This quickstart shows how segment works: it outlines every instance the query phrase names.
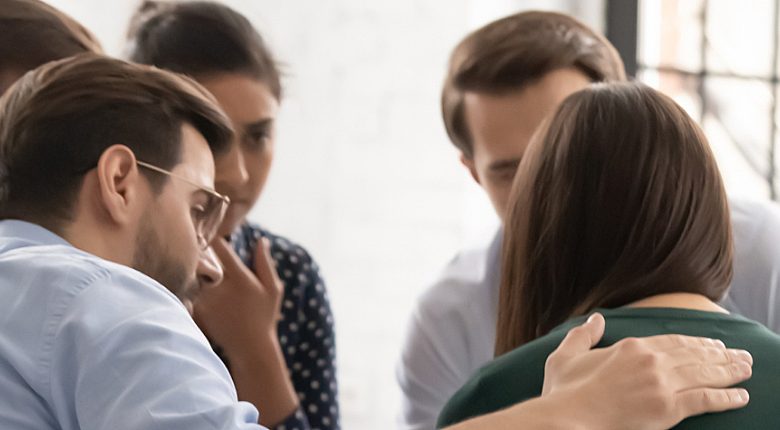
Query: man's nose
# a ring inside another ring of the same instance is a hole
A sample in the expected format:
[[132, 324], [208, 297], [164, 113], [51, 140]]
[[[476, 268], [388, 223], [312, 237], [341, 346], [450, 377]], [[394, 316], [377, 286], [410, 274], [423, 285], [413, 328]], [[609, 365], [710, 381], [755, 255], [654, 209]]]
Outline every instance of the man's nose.
[[202, 251], [198, 263], [196, 274], [201, 287], [202, 288], [209, 288], [220, 284], [224, 276], [223, 270], [218, 258], [212, 248], [210, 246]]

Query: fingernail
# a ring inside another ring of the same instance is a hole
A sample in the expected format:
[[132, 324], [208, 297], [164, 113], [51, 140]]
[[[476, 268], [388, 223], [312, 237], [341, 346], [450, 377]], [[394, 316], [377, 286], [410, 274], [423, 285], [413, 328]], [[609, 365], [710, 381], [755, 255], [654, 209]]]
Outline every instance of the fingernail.
[[588, 318], [586, 322], [586, 323], [590, 323], [595, 320], [595, 314], [591, 314]]
[[749, 400], [749, 393], [744, 389], [737, 389], [737, 394], [739, 398], [737, 402], [740, 403], [747, 403]]
[[734, 361], [738, 361], [747, 363], [751, 366], [753, 363], [753, 359], [752, 355], [748, 352], [744, 350], [729, 350], [730, 358]]

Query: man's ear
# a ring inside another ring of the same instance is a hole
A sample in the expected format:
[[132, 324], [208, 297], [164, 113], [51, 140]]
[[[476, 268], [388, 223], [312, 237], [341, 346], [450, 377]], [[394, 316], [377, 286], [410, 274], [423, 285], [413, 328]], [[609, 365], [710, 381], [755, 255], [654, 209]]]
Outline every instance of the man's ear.
[[468, 158], [465, 154], [461, 153], [460, 158], [461, 163], [468, 169], [472, 177], [477, 183], [477, 184], [482, 185], [477, 171], [475, 165], [473, 158]]
[[99, 202], [108, 217], [117, 224], [128, 224], [134, 217], [134, 207], [140, 194], [142, 183], [135, 156], [131, 149], [123, 145], [113, 145], [104, 151], [99, 159], [96, 171], [99, 190]]

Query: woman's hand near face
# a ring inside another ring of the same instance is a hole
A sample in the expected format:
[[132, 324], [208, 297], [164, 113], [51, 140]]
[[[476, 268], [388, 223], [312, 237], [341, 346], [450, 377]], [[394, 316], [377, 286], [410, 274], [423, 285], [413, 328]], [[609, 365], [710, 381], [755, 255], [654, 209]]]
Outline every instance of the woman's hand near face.
[[260, 241], [254, 257], [254, 272], [245, 265], [226, 240], [218, 238], [211, 244], [223, 267], [224, 277], [220, 285], [203, 290], [196, 300], [194, 317], [197, 323], [210, 339], [224, 349], [229, 358], [244, 350], [248, 344], [258, 343], [258, 333], [267, 338], [275, 338], [284, 286], [276, 273], [270, 254], [268, 240]]
[[298, 409], [298, 399], [288, 375], [288, 371], [277, 335], [277, 326], [284, 289], [270, 257], [270, 244], [265, 238], [259, 243], [254, 258], [254, 272], [247, 268], [225, 240], [220, 237], [211, 244], [224, 269], [223, 283], [201, 292], [195, 303], [194, 320], [210, 339], [222, 348], [230, 364], [231, 375], [237, 388], [239, 399], [253, 403], [261, 412], [261, 424], [272, 427], [282, 422]]

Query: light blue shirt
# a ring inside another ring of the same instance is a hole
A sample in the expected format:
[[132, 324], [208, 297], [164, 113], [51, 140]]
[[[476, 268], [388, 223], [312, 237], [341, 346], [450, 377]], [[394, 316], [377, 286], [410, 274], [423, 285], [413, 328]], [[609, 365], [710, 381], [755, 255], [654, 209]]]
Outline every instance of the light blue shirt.
[[160, 284], [133, 269], [101, 259], [77, 249], [55, 234], [36, 225], [19, 221], [0, 221], [0, 429], [29, 430], [125, 429], [162, 430], [235, 429], [260, 429], [257, 410], [249, 403], [239, 402], [228, 372], [178, 299]]

